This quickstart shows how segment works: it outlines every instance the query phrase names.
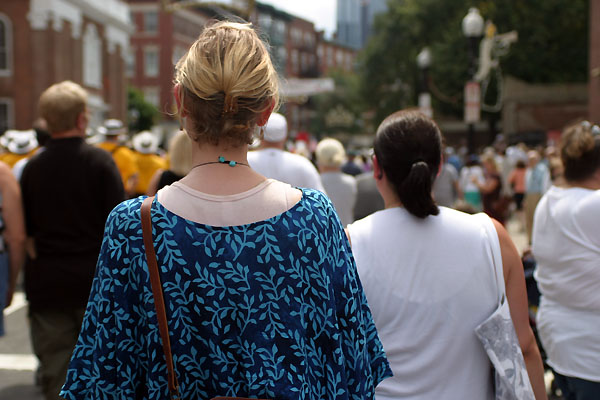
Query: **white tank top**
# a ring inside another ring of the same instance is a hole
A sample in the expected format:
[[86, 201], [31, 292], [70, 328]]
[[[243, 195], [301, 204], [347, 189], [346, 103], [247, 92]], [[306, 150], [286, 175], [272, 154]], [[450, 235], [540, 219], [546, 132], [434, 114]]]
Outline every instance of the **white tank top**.
[[474, 328], [490, 316], [497, 306], [498, 291], [493, 268], [490, 240], [485, 224], [493, 224], [485, 214], [469, 215], [440, 206], [440, 215], [420, 219], [411, 215], [402, 207], [380, 211], [348, 226], [353, 251], [361, 281], [378, 331], [394, 375], [380, 383], [376, 390], [376, 399], [446, 400], [493, 399], [491, 365], [482, 345], [474, 333]]

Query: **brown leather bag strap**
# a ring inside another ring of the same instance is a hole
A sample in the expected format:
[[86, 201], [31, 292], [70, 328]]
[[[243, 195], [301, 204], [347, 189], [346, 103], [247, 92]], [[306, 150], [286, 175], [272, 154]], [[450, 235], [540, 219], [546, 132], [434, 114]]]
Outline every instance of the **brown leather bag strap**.
[[173, 360], [171, 350], [169, 334], [162, 288], [153, 241], [152, 234], [151, 208], [154, 196], [145, 199], [142, 204], [141, 209], [142, 232], [146, 256], [154, 300], [159, 330], [162, 342], [168, 373], [168, 385], [171, 398], [173, 400], [179, 399], [179, 385], [174, 370]]

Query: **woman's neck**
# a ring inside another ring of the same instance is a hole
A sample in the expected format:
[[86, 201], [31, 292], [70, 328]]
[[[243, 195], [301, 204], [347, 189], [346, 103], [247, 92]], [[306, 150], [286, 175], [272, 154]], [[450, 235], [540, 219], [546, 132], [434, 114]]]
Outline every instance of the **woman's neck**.
[[219, 145], [201, 144], [194, 143], [192, 151], [192, 164], [193, 166], [205, 163], [219, 161], [219, 157], [223, 157], [228, 161], [234, 161], [237, 163], [247, 164], [247, 159], [248, 145], [244, 145], [236, 147]]
[[[185, 185], [201, 192], [216, 195], [228, 195], [240, 193], [249, 190], [263, 182], [267, 179], [250, 168], [247, 159], [247, 145], [236, 147], [221, 145], [216, 146], [204, 143], [200, 144], [193, 142], [192, 146], [192, 170], [180, 181]], [[228, 164], [233, 160], [236, 164]]]

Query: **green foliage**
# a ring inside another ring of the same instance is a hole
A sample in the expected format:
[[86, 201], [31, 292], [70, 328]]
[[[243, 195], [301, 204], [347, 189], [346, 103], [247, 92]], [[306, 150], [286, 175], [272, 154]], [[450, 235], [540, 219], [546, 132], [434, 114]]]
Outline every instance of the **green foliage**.
[[468, 79], [468, 43], [462, 32], [461, 23], [469, 8], [473, 6], [478, 7], [484, 19], [494, 21], [499, 33], [515, 30], [519, 32], [519, 40], [511, 46], [510, 51], [501, 61], [503, 73], [533, 83], [585, 82], [587, 78], [589, 0], [507, 0], [500, 2], [489, 0], [388, 0], [389, 11], [375, 20], [375, 33], [360, 58], [360, 93], [366, 104], [376, 110], [376, 123], [395, 110], [416, 105], [417, 100], [418, 84], [421, 74], [416, 64], [416, 56], [423, 47], [428, 46], [432, 53], [430, 76], [439, 95], [434, 97], [434, 107], [436, 115], [445, 114], [462, 115], [462, 93], [464, 84]]
[[129, 132], [137, 132], [150, 129], [154, 124], [158, 115], [158, 112], [156, 108], [145, 100], [142, 92], [136, 88], [128, 87], [128, 103], [127, 107], [128, 111], [128, 124]]

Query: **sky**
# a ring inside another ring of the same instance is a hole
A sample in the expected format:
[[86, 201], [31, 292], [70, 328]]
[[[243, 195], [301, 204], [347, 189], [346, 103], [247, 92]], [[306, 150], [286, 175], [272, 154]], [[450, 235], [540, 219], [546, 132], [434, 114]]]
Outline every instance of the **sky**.
[[260, 0], [260, 2], [272, 5], [277, 8], [315, 23], [316, 30], [325, 30], [327, 34], [330, 38], [335, 30], [336, 22], [336, 0]]

